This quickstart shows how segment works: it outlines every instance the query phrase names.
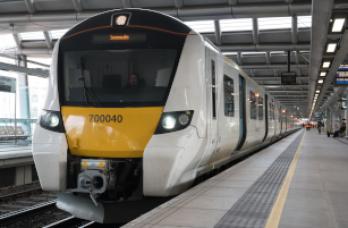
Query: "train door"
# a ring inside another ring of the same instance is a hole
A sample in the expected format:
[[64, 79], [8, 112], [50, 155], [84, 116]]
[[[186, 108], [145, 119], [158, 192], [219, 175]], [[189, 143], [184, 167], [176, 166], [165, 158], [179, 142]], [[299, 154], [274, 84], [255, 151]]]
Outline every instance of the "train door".
[[284, 133], [284, 119], [282, 111], [282, 107], [280, 105], [279, 110], [279, 114], [280, 128], [280, 132], [281, 134]]
[[218, 80], [218, 70], [217, 57], [217, 53], [213, 51], [206, 47], [205, 66], [205, 70], [206, 92], [206, 107], [207, 113], [206, 111], [207, 131], [207, 146], [201, 160], [200, 164], [205, 165], [214, 153], [217, 147], [219, 138], [218, 133], [217, 119], [218, 117], [218, 88], [217, 84]]
[[265, 134], [263, 140], [264, 141], [266, 140], [268, 133], [269, 120], [267, 119], [269, 118], [268, 111], [268, 96], [269, 95], [265, 94], [264, 103], [265, 101], [264, 105], [265, 109], [263, 110], [265, 114]]
[[237, 150], [241, 149], [245, 141], [246, 137], [247, 130], [246, 121], [246, 87], [245, 80], [240, 74], [239, 77], [239, 127], [239, 139], [237, 147]]

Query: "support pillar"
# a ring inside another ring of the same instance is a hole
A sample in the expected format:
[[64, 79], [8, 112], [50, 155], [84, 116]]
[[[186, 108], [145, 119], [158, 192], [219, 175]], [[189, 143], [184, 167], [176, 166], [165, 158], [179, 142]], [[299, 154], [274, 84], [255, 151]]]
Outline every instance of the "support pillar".
[[[18, 114], [17, 116], [22, 119], [29, 119], [31, 118], [30, 111], [29, 88], [28, 83], [28, 77], [27, 73], [18, 73], [17, 82], [19, 107]], [[18, 55], [17, 62], [18, 66], [27, 67], [27, 57], [24, 55]], [[26, 129], [25, 128], [26, 133], [31, 135], [31, 128], [30, 121], [27, 121], [24, 125]]]

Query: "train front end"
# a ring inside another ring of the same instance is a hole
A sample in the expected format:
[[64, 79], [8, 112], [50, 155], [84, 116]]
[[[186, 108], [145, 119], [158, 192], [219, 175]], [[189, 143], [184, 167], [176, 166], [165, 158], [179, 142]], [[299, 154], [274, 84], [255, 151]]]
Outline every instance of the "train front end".
[[[184, 45], [190, 32], [189, 28], [175, 19], [155, 12], [143, 10], [114, 10], [92, 17], [77, 25], [66, 33], [55, 47], [51, 69], [48, 97], [39, 123], [34, 134], [33, 147], [33, 154], [41, 185], [44, 190], [70, 193], [62, 196], [58, 206], [80, 217], [105, 222], [105, 215], [97, 215], [107, 209], [97, 210], [102, 202], [119, 202], [141, 200], [144, 194], [143, 159], [146, 148], [153, 135], [166, 133], [167, 129], [178, 130], [188, 128], [192, 120], [194, 109], [189, 103], [172, 112], [167, 112], [166, 107]], [[81, 211], [83, 205], [91, 208]], [[159, 195], [170, 195], [162, 191]], [[150, 191], [149, 196], [158, 194]], [[191, 133], [196, 130], [190, 128]]]

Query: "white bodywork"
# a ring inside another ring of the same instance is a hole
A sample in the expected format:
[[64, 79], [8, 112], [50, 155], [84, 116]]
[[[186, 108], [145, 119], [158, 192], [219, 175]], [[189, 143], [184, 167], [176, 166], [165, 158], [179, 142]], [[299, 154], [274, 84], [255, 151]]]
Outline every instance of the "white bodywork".
[[[60, 133], [47, 130], [41, 127], [40, 124], [36, 124], [36, 125], [33, 137], [33, 156], [42, 189], [49, 191], [62, 191], [66, 190], [66, 178], [67, 156], [68, 147], [66, 137], [64, 133]], [[57, 83], [57, 67], [58, 43], [54, 49], [52, 56], [52, 62], [51, 64], [49, 81], [47, 97], [43, 109], [46, 110], [60, 111], [59, 98]]]

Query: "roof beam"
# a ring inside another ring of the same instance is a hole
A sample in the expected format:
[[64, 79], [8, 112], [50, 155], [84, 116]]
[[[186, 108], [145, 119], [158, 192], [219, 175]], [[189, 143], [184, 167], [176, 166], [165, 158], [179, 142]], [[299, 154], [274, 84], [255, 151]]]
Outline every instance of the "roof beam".
[[307, 83], [299, 84], [290, 85], [276, 84], [261, 84], [260, 82], [260, 85], [264, 86], [262, 87], [275, 88], [281, 87], [290, 88], [298, 88], [302, 87], [303, 88], [307, 86], [308, 85]]
[[183, 7], [184, 5], [184, 0], [174, 0], [174, 4], [177, 9], [179, 9]]
[[[257, 81], [281, 81], [281, 77], [267, 76], [269, 77], [263, 76], [254, 76], [253, 79]], [[299, 80], [303, 80], [307, 81], [308, 79], [308, 77], [306, 76], [297, 76], [296, 79]]]
[[303, 88], [297, 88], [299, 89], [293, 88], [288, 89], [290, 88], [266, 88], [267, 91], [273, 93], [286, 93], [284, 92], [289, 93], [308, 93], [308, 91]]
[[42, 77], [48, 77], [49, 73], [49, 71], [45, 69], [37, 68], [28, 68], [11, 64], [5, 63], [0, 62], [0, 69], [2, 70], [18, 72], [25, 73], [29, 75], [37, 76]]
[[224, 45], [219, 46], [219, 48], [223, 51], [275, 51], [294, 50], [308, 50], [310, 49], [310, 45], [309, 43], [295, 44], [285, 43], [283, 44], [248, 44]]
[[122, 0], [122, 4], [123, 8], [132, 8], [133, 7], [132, 4], [131, 0]]
[[[246, 69], [273, 69], [278, 68], [276, 69], [282, 68], [280, 69], [284, 68], [287, 69], [288, 65], [286, 64], [255, 64], [253, 65], [241, 65], [241, 68]], [[306, 64], [299, 64], [293, 67], [302, 68], [306, 68], [309, 66]]]
[[253, 27], [252, 32], [253, 44], [255, 44], [255, 45], [259, 43], [259, 34], [258, 23], [257, 18], [253, 17], [252, 20]]
[[[260, 4], [240, 4], [232, 6], [189, 6], [183, 7], [178, 10], [176, 7], [170, 8], [150, 8], [182, 19], [212, 19], [231, 18], [231, 16], [235, 18], [250, 17], [277, 16], [290, 16], [294, 14], [309, 14], [311, 10], [311, 4], [295, 3], [291, 4], [279, 3], [264, 3]], [[11, 23], [29, 23], [53, 21], [74, 21], [74, 22], [85, 19], [103, 11], [101, 10], [92, 10], [87, 12], [83, 12], [77, 15], [75, 12], [58, 11], [46, 13], [37, 13], [29, 17], [27, 15], [3, 14], [0, 17], [0, 23], [10, 24]], [[130, 0], [122, 0], [124, 7], [138, 7], [135, 5], [130, 4]], [[29, 2], [33, 0], [25, 0]]]
[[81, 2], [81, 0], [71, 0], [74, 8], [76, 12], [81, 12], [83, 10]]
[[33, 14], [35, 12], [34, 1], [35, 0], [24, 0], [25, 5], [27, 10], [29, 14]]
[[215, 33], [216, 43], [217, 45], [221, 45], [222, 41], [221, 36], [222, 36], [220, 26], [220, 24], [218, 20], [216, 20], [214, 21], [215, 29]]
[[297, 22], [297, 16], [292, 16], [292, 20], [291, 35], [291, 40], [293, 44], [296, 44], [298, 42], [297, 35], [297, 29], [298, 31]]
[[242, 65], [243, 64], [243, 60], [242, 57], [241, 52], [237, 52], [237, 61], [239, 65]]
[[268, 51], [266, 52], [265, 53], [266, 64], [271, 64], [270, 58], [270, 54]]
[[46, 43], [48, 48], [51, 49], [53, 48], [53, 43], [50, 35], [48, 31], [43, 31]]
[[314, 108], [314, 112], [316, 108], [319, 108], [319, 103], [321, 103], [328, 90], [331, 86], [331, 84], [334, 80], [336, 75], [337, 70], [339, 67], [344, 61], [346, 59], [348, 47], [348, 30], [345, 30], [344, 34], [341, 40], [339, 49], [336, 53], [335, 57], [331, 64], [330, 68], [326, 76], [322, 85], [321, 91], [319, 96], [318, 97], [315, 109]]
[[16, 44], [16, 45], [19, 50], [22, 49], [21, 41], [18, 34], [16, 33], [12, 33], [12, 35]]
[[305, 94], [301, 95], [297, 94], [279, 94], [275, 95], [276, 94], [272, 95], [278, 98], [297, 98], [302, 99], [303, 97], [307, 97], [307, 95]]
[[310, 81], [309, 86], [309, 91], [310, 91], [308, 99], [309, 105], [307, 110], [309, 115], [311, 109], [316, 85], [316, 80], [317, 80], [323, 55], [324, 48], [327, 41], [327, 35], [329, 26], [329, 22], [334, 4], [334, 0], [324, 0], [326, 1], [318, 0], [312, 0], [312, 12], [311, 45], [311, 54], [309, 72]]

